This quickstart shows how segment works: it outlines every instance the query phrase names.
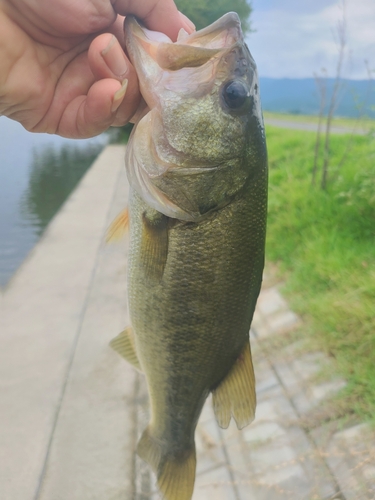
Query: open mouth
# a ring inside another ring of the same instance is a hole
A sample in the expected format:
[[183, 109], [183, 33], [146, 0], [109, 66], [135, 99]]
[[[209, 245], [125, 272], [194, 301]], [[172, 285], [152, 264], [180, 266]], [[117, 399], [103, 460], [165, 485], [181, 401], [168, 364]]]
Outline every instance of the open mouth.
[[[143, 59], [143, 64], [148, 55], [162, 70], [175, 71], [184, 68], [201, 66], [220, 53], [232, 49], [234, 45], [242, 41], [242, 35], [239, 18], [236, 13], [228, 13], [209, 26], [199, 31], [189, 34], [181, 29], [177, 40], [174, 44], [165, 34], [144, 29], [133, 16], [127, 16], [125, 23], [125, 31], [126, 43], [132, 62], [136, 65], [137, 56]], [[139, 54], [141, 47], [143, 55]]]

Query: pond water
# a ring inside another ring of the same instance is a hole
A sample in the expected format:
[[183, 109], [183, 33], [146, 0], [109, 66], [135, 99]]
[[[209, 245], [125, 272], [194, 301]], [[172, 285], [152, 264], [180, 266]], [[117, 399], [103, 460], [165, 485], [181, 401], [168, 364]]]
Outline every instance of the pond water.
[[29, 252], [38, 240], [49, 222], [59, 209], [100, 152], [109, 141], [109, 135], [105, 134], [92, 139], [80, 140], [72, 140], [46, 134], [33, 134], [25, 130], [19, 123], [0, 116], [0, 287], [4, 287]]

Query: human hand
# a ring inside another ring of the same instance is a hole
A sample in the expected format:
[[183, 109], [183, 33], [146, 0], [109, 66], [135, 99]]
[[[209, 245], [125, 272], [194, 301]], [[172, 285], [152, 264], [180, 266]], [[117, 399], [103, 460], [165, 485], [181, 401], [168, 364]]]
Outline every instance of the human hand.
[[135, 113], [140, 102], [140, 94], [135, 70], [126, 56], [120, 43], [123, 39], [123, 15], [133, 14], [140, 18], [148, 28], [164, 32], [175, 41], [179, 30], [183, 28], [190, 33], [194, 30], [192, 23], [178, 11], [173, 0], [83, 0], [77, 2], [67, 2], [63, 0], [0, 0], [0, 114], [18, 121], [28, 130], [34, 132], [46, 132], [74, 138], [83, 138], [97, 135], [111, 126], [125, 125]]

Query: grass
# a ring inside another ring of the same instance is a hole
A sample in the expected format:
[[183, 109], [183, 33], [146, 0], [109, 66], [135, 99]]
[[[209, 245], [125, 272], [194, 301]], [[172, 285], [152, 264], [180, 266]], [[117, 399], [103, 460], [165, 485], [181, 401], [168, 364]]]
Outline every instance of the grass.
[[370, 136], [332, 136], [331, 149], [331, 181], [326, 192], [311, 184], [315, 133], [282, 129], [269, 126], [267, 132], [270, 172], [269, 209], [267, 245], [267, 260], [276, 263], [286, 281], [284, 292], [292, 308], [304, 318], [306, 334], [315, 348], [322, 349], [334, 358], [337, 371], [349, 382], [341, 397], [346, 401], [348, 413], [353, 412], [362, 419], [375, 421], [375, 140]]

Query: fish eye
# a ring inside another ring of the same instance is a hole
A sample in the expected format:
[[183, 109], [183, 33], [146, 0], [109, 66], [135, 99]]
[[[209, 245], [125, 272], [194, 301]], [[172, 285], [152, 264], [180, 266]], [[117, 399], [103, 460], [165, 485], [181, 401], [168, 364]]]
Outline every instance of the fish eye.
[[246, 86], [240, 81], [230, 81], [224, 86], [223, 91], [223, 97], [228, 107], [234, 110], [238, 109], [243, 106], [247, 99], [248, 95], [248, 90]]

